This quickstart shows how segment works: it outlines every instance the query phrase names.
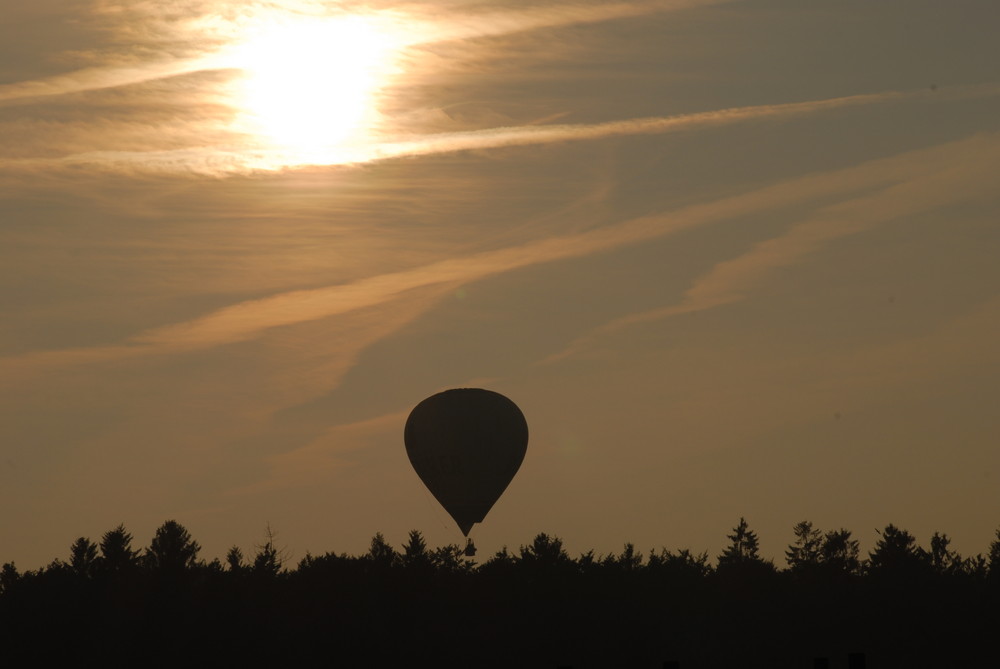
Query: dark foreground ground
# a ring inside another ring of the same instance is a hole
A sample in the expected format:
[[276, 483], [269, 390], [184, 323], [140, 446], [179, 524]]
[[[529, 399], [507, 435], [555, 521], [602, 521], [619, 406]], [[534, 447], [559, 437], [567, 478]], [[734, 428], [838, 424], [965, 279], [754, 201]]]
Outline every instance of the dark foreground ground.
[[973, 584], [923, 584], [919, 587], [854, 580], [833, 586], [797, 584], [777, 573], [770, 578], [722, 583], [716, 578], [693, 582], [643, 578], [640, 573], [589, 579], [581, 574], [429, 574], [416, 581], [391, 572], [316, 568], [314, 573], [264, 577], [249, 573], [233, 579], [224, 572], [177, 578], [133, 575], [107, 582], [66, 579], [6, 593], [0, 615], [4, 654], [26, 654], [38, 664], [74, 665], [104, 658], [104, 662], [139, 661], [146, 666], [269, 664], [278, 666], [471, 667], [660, 667], [669, 659], [682, 668], [735, 667], [813, 667], [815, 657], [829, 657], [831, 667], [847, 667], [847, 654], [863, 650], [869, 667], [1000, 667], [996, 653], [1000, 636], [1000, 600], [996, 588]]

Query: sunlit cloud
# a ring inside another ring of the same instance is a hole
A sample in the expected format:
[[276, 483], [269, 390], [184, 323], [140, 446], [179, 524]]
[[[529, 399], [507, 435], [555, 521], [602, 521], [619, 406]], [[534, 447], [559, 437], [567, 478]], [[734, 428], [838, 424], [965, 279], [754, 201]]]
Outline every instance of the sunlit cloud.
[[882, 188], [878, 193], [854, 198], [822, 210], [784, 235], [757, 245], [742, 257], [721, 263], [691, 287], [683, 303], [624, 318], [585, 336], [548, 360], [552, 362], [585, 349], [599, 338], [620, 329], [682, 313], [714, 307], [741, 299], [752, 286], [780, 267], [787, 266], [829, 242], [909, 213], [992, 192], [992, 178], [1000, 158], [1000, 139], [995, 135], [978, 136], [839, 170], [797, 178], [751, 192], [664, 213], [637, 218], [576, 234], [555, 236], [505, 248], [445, 259], [404, 271], [383, 274], [324, 288], [287, 292], [222, 308], [199, 318], [149, 330], [115, 346], [34, 353], [0, 361], [13, 379], [14, 372], [198, 350], [254, 339], [275, 328], [318, 320], [395, 300], [413, 290], [438, 286], [443, 294], [458, 285], [534, 265], [597, 254], [701, 226], [833, 195], [845, 195], [865, 189]]
[[274, 47], [285, 27], [299, 25], [313, 26], [303, 30], [309, 47], [311, 33], [326, 33], [324, 27], [343, 22], [348, 30], [360, 21], [367, 24], [364, 30], [370, 35], [375, 24], [384, 36], [390, 34], [397, 49], [446, 40], [457, 40], [602, 21], [726, 2], [733, 0], [675, 0], [622, 3], [568, 3], [545, 7], [483, 11], [476, 3], [458, 3], [455, 14], [445, 18], [437, 7], [430, 14], [415, 4], [356, 7], [339, 2], [299, 0], [295, 2], [238, 2], [197, 0], [167, 5], [105, 1], [97, 3], [96, 12], [121, 39], [95, 54], [78, 54], [78, 60], [105, 60], [103, 64], [37, 80], [0, 85], [0, 104], [127, 85], [209, 69], [239, 68], [246, 59], [246, 42], [258, 39]]
[[[620, 136], [666, 133], [769, 118], [785, 118], [859, 106], [920, 99], [932, 95], [928, 90], [897, 91], [588, 124], [545, 123], [432, 134], [394, 135], [392, 121], [380, 113], [380, 97], [390, 96], [395, 79], [421, 75], [407, 70], [406, 52], [421, 46], [649, 15], [720, 4], [720, 0], [675, 0], [636, 2], [573, 2], [544, 6], [493, 7], [458, 1], [444, 14], [413, 4], [376, 3], [362, 7], [348, 3], [304, 0], [288, 3], [190, 0], [169, 6], [108, 0], [98, 3], [94, 20], [113, 38], [97, 49], [72, 55], [81, 68], [51, 77], [0, 85], [0, 107], [38, 105], [46, 99], [76, 94], [73, 115], [39, 125], [29, 109], [25, 118], [0, 119], [0, 136], [26, 136], [15, 150], [0, 151], [0, 167], [18, 170], [71, 168], [103, 171], [192, 174], [217, 176], [318, 165], [357, 165], [387, 159], [481, 149], [592, 140]], [[937, 100], [997, 95], [999, 86], [945, 88], [933, 93]], [[174, 111], [167, 116], [150, 111], [154, 104]], [[106, 109], [126, 109], [108, 120]], [[158, 91], [147, 90], [151, 82], [164, 82]], [[121, 90], [113, 100], [99, 94]], [[23, 125], [36, 123], [26, 134]]]
[[498, 10], [474, 3], [466, 3], [473, 11], [464, 15], [460, 13], [450, 21], [437, 21], [428, 32], [431, 41], [459, 40], [502, 35], [539, 29], [600, 22], [720, 4], [728, 4], [739, 0], [648, 0], [644, 2], [574, 2], [518, 9], [507, 8]]
[[[1000, 85], [990, 84], [955, 88], [947, 93], [924, 90], [886, 92], [780, 104], [750, 106], [662, 117], [634, 119], [592, 124], [568, 124], [534, 125], [422, 136], [406, 140], [337, 147], [335, 162], [319, 164], [350, 165], [396, 158], [449, 153], [472, 150], [594, 140], [623, 136], [691, 131], [747, 122], [796, 117], [854, 107], [906, 101], [992, 97], [1000, 94]], [[238, 149], [230, 150], [187, 148], [172, 150], [117, 151], [92, 151], [60, 158], [0, 160], [0, 166], [86, 166], [113, 171], [172, 172], [217, 175], [264, 171], [296, 164], [313, 165], [305, 155], [283, 149]]]
[[[385, 143], [372, 151], [377, 158], [421, 155], [469, 150], [602, 139], [618, 136], [657, 134], [707, 128], [760, 119], [789, 117], [817, 113], [842, 108], [890, 102], [903, 99], [926, 97], [926, 91], [893, 92], [850, 96], [801, 102], [733, 108], [662, 117], [632, 119], [591, 124], [557, 124], [499, 128], [435, 135], [397, 143]], [[990, 94], [1000, 94], [999, 85]]]
[[[77, 123], [61, 123], [57, 133], [40, 133], [38, 153], [0, 156], [3, 163], [16, 159], [18, 167], [86, 166], [90, 168], [209, 174], [222, 174], [320, 164], [357, 164], [388, 156], [441, 152], [446, 145], [491, 144], [488, 138], [441, 137], [430, 146], [425, 139], [386, 142], [377, 97], [403, 72], [403, 51], [421, 45], [616, 19], [716, 3], [711, 0], [676, 0], [672, 2], [595, 3], [579, 2], [543, 7], [489, 9], [459, 2], [446, 17], [416, 5], [378, 5], [361, 7], [337, 2], [249, 3], [188, 1], [165, 8], [152, 3], [99, 2], [90, 20], [99, 22], [114, 39], [90, 52], [74, 53], [68, 60], [81, 63], [81, 68], [49, 77], [0, 85], [0, 107], [39, 105], [49, 98], [128, 88], [165, 80], [181, 80], [214, 72], [225, 75], [211, 90], [178, 92], [177, 103], [192, 110], [157, 126], [143, 147], [124, 147], [110, 140], [131, 125], [143, 125], [142, 110], [135, 110], [136, 118], [115, 122], [111, 131], [94, 127], [105, 115], [86, 99], [76, 112]], [[216, 111], [208, 122], [185, 125], [183, 119], [201, 116], [195, 109], [210, 105], [228, 110], [228, 119]], [[507, 143], [517, 142], [501, 129], [497, 136]], [[554, 140], [539, 137], [527, 143]], [[75, 130], [80, 137], [64, 137]]]

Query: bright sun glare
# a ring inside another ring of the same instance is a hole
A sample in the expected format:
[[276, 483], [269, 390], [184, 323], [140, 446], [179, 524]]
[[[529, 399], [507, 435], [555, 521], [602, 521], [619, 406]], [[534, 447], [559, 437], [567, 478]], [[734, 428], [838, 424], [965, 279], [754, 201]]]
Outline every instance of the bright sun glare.
[[361, 144], [376, 121], [375, 95], [391, 71], [390, 55], [398, 48], [389, 31], [364, 16], [339, 18], [299, 20], [270, 25], [249, 37], [236, 49], [237, 66], [244, 72], [239, 91], [242, 125], [270, 149], [283, 154], [282, 163], [329, 163], [342, 161]]

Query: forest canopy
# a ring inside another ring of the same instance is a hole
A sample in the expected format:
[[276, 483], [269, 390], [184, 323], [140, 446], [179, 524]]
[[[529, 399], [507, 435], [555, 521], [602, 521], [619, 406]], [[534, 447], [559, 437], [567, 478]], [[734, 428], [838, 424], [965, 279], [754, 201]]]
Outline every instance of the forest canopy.
[[309, 555], [291, 565], [271, 528], [249, 556], [234, 545], [222, 560], [201, 557], [201, 546], [179, 522], [168, 520], [157, 529], [148, 547], [138, 547], [123, 524], [107, 531], [97, 541], [81, 536], [69, 544], [68, 554], [39, 569], [21, 572], [9, 561], [0, 570], [0, 627], [9, 633], [8, 647], [67, 661], [82, 652], [156, 651], [154, 666], [176, 663], [195, 651], [206, 661], [260, 660], [312, 662], [325, 654], [366, 653], [372, 666], [391, 666], [418, 659], [442, 666], [661, 666], [671, 657], [685, 667], [743, 666], [798, 667], [811, 658], [844, 656], [861, 648], [881, 666], [929, 666], [927, 658], [938, 658], [944, 667], [981, 662], [1000, 620], [1000, 529], [983, 553], [964, 557], [952, 549], [948, 535], [936, 533], [922, 546], [912, 534], [891, 524], [878, 531], [873, 549], [864, 555], [850, 530], [818, 528], [806, 520], [795, 525], [781, 567], [760, 555], [758, 536], [741, 517], [721, 554], [661, 548], [644, 552], [627, 543], [619, 553], [569, 555], [559, 537], [543, 533], [515, 550], [504, 548], [478, 562], [459, 544], [430, 548], [417, 529], [397, 548], [376, 532], [366, 553]]

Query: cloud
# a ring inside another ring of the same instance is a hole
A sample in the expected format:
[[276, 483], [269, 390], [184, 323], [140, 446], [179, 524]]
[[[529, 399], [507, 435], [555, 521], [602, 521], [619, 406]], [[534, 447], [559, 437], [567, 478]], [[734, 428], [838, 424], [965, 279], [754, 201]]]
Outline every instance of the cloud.
[[[186, 1], [179, 4], [135, 3], [106, 0], [98, 4], [92, 21], [106, 29], [106, 42], [75, 53], [74, 59], [88, 66], [49, 77], [0, 85], [0, 106], [36, 105], [25, 110], [25, 118], [0, 119], [0, 137], [30, 138], [6, 143], [13, 148], [0, 152], [0, 170], [13, 171], [56, 169], [108, 171], [114, 173], [167, 173], [224, 176], [313, 164], [361, 164], [379, 160], [481, 149], [535, 145], [692, 130], [742, 122], [793, 117], [852, 107], [926, 98], [955, 99], [998, 94], [1000, 86], [942, 88], [937, 91], [893, 91], [798, 102], [725, 109], [673, 116], [629, 119], [591, 124], [537, 124], [405, 137], [388, 137], [341, 148], [322, 159], [268, 146], [247, 135], [236, 125], [239, 104], [225, 92], [241, 63], [233, 46], [263, 25], [290, 17], [327, 18], [355, 11], [344, 4], [303, 0], [291, 3]], [[418, 5], [377, 4], [364, 11], [385, 20], [387, 28], [399, 34], [399, 49], [442, 40], [459, 40], [662, 13], [718, 4], [722, 0], [678, 0], [657, 2], [572, 2], [540, 7], [516, 3], [500, 8], [473, 3], [453, 3], [444, 21], [437, 6], [432, 20]], [[60, 112], [72, 117], [52, 119], [51, 97], [70, 94], [78, 96]], [[108, 91], [120, 89], [120, 97], [104, 99]], [[163, 82], [155, 91], [149, 82]]]
[[[1000, 134], [976, 136], [972, 138], [873, 162], [861, 167], [861, 171], [872, 177], [870, 167], [877, 166], [886, 172], [880, 190], [823, 208], [777, 237], [757, 243], [744, 254], [717, 264], [707, 273], [696, 280], [680, 303], [627, 316], [608, 323], [571, 343], [567, 348], [543, 361], [550, 363], [578, 354], [596, 345], [603, 338], [625, 329], [683, 314], [706, 310], [740, 301], [759, 285], [775, 276], [778, 270], [799, 263], [828, 244], [845, 237], [862, 233], [876, 226], [929, 210], [990, 195], [995, 191], [995, 175], [1000, 168]], [[841, 171], [840, 178], [851, 177], [858, 168]], [[831, 184], [837, 180], [832, 174]]]
[[[104, 41], [62, 56], [65, 61], [83, 67], [50, 76], [0, 85], [0, 138], [12, 138], [0, 152], [0, 170], [25, 172], [61, 169], [127, 173], [219, 175], [238, 174], [305, 164], [356, 164], [400, 156], [450, 152], [469, 148], [559, 141], [633, 132], [625, 129], [554, 126], [545, 133], [517, 137], [517, 129], [498, 129], [492, 136], [452, 135], [410, 138], [384, 145], [376, 143], [342, 149], [327, 159], [304, 158], [246, 135], [233, 83], [243, 62], [239, 42], [272, 23], [311, 17], [322, 19], [355, 12], [339, 3], [319, 2], [270, 3], [205, 2], [194, 0], [165, 7], [154, 3], [100, 2], [86, 22], [103, 30], [90, 39]], [[456, 40], [601, 21], [714, 3], [718, 0], [679, 0], [671, 2], [594, 3], [579, 2], [543, 7], [509, 7], [485, 11], [481, 5], [459, 3], [443, 22], [439, 10], [431, 17], [424, 8], [386, 4], [363, 10], [382, 20], [400, 50], [441, 40]]]
[[905, 214], [989, 192], [1000, 148], [1000, 136], [983, 135], [865, 163], [847, 168], [793, 179], [755, 191], [665, 213], [640, 217], [580, 233], [555, 236], [508, 247], [442, 260], [403, 271], [387, 273], [324, 288], [291, 291], [222, 308], [195, 319], [149, 330], [115, 346], [40, 352], [0, 360], [0, 365], [13, 379], [13, 372], [200, 350], [254, 339], [273, 329], [345, 314], [400, 298], [409, 291], [435, 287], [445, 288], [533, 265], [592, 255], [653, 239], [663, 238], [687, 229], [835, 195], [845, 195], [865, 189], [883, 188], [879, 193], [865, 195], [825, 209], [781, 238], [760, 244], [743, 257], [722, 263], [690, 289], [684, 303], [617, 321], [575, 343], [549, 361], [574, 353], [598, 337], [620, 328], [689, 311], [708, 308], [740, 299], [747, 289], [775, 269], [789, 264], [832, 240]]
[[509, 8], [498, 10], [489, 8], [461, 15], [448, 22], [437, 24], [430, 29], [428, 42], [487, 37], [548, 28], [601, 22], [706, 6], [731, 3], [736, 0], [648, 0], [644, 2], [579, 2], [559, 4], [547, 7], [534, 6], [527, 9], [516, 10]]
[[675, 0], [622, 3], [571, 3], [539, 8], [482, 11], [478, 5], [462, 6], [445, 21], [436, 6], [433, 15], [420, 19], [426, 11], [416, 5], [399, 8], [389, 5], [360, 12], [355, 8], [345, 10], [341, 3], [303, 1], [279, 3], [269, 2], [211, 2], [192, 0], [182, 3], [128, 3], [108, 1], [98, 3], [92, 21], [98, 20], [117, 38], [110, 44], [74, 55], [77, 60], [103, 60], [101, 64], [34, 80], [0, 85], [0, 106], [29, 102], [41, 98], [130, 85], [158, 79], [235, 66], [227, 46], [264, 25], [290, 18], [325, 18], [362, 13], [380, 16], [399, 33], [399, 48], [448, 40], [458, 40], [603, 21], [728, 2], [733, 0]]
[[343, 466], [347, 452], [367, 449], [385, 442], [387, 434], [397, 435], [408, 414], [408, 409], [352, 423], [336, 425], [325, 429], [303, 445], [289, 451], [273, 455], [266, 459], [269, 470], [267, 477], [245, 486], [229, 491], [229, 495], [238, 496], [258, 493], [262, 491], [307, 485], [320, 481], [329, 480], [331, 473]]
[[[382, 142], [345, 150], [332, 157], [328, 165], [345, 165], [369, 163], [381, 160], [484, 149], [594, 140], [623, 136], [692, 131], [740, 123], [797, 117], [853, 107], [897, 102], [936, 99], [967, 99], [1000, 95], [1000, 84], [954, 87], [948, 92], [932, 92], [927, 90], [895, 91], [780, 104], [749, 106], [663, 117], [633, 119], [592, 124], [533, 125], [424, 136], [407, 140]], [[172, 150], [116, 151], [93, 151], [54, 159], [0, 160], [0, 167], [50, 166], [93, 167], [114, 171], [208, 174], [217, 176], [285, 168], [296, 163], [296, 157], [277, 150], [219, 150], [208, 146]]]
[[[926, 91], [900, 92], [887, 92], [782, 104], [750, 106], [662, 117], [632, 119], [591, 124], [564, 124], [524, 126], [435, 135], [410, 141], [383, 144], [372, 151], [376, 158], [411, 156], [479, 149], [601, 139], [618, 136], [653, 134], [708, 128], [753, 120], [804, 115], [848, 107], [884, 103], [898, 100], [925, 97]], [[992, 93], [1000, 94], [1000, 85]]]
[[118, 87], [177, 76], [214, 68], [215, 61], [203, 58], [154, 62], [147, 62], [140, 65], [122, 66], [104, 66], [88, 68], [36, 80], [0, 85], [0, 106], [37, 101], [39, 97], [55, 96]]

